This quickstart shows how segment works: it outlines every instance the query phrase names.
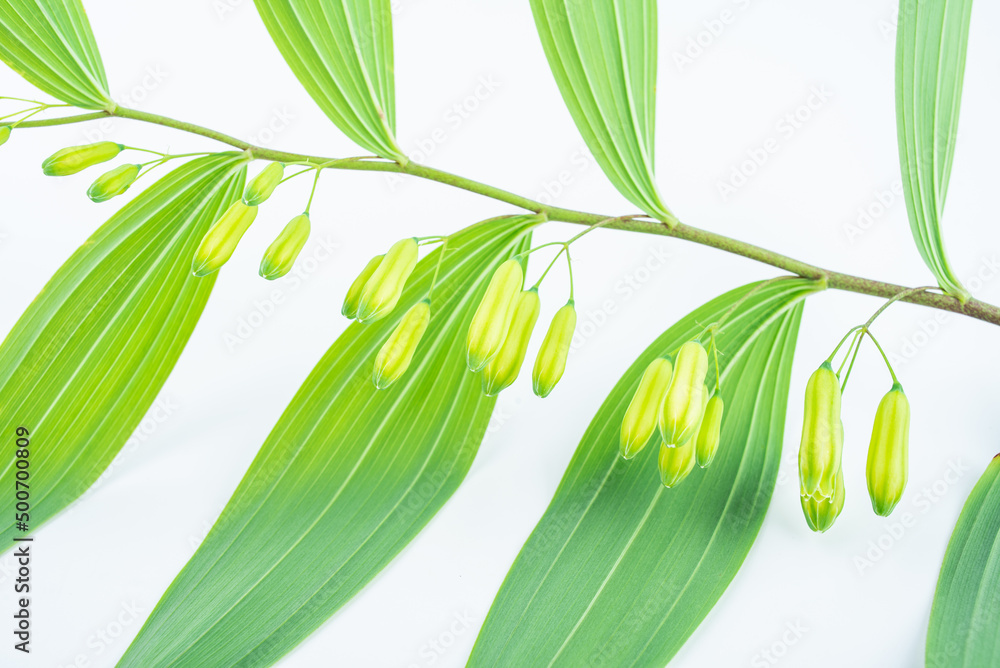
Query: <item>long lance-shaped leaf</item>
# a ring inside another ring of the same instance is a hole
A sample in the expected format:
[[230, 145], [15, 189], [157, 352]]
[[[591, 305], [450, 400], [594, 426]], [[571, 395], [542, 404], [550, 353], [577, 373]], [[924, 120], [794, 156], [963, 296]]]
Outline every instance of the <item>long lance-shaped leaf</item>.
[[672, 225], [678, 221], [661, 201], [654, 177], [654, 135], [657, 62], [657, 13], [655, 0], [600, 0], [591, 4], [574, 0], [530, 0], [539, 35], [551, 69], [568, 109], [591, 152], [613, 185], [630, 201], [651, 216]]
[[470, 320], [496, 265], [525, 247], [537, 218], [520, 216], [477, 224], [451, 237], [432, 296], [432, 318], [407, 373], [387, 390], [376, 390], [372, 382], [373, 360], [401, 314], [428, 294], [441, 251], [433, 252], [419, 264], [392, 317], [367, 325], [352, 324], [319, 362], [286, 409], [204, 543], [167, 590], [119, 665], [124, 667], [177, 666], [269, 666], [310, 634], [374, 577], [428, 522], [462, 481], [483, 438], [495, 401], [483, 395], [480, 378], [467, 370], [464, 343]]
[[[755, 539], [774, 488], [779, 461], [791, 366], [804, 297], [822, 286], [817, 283], [791, 278], [740, 288], [713, 300], [682, 319], [652, 344], [625, 373], [591, 422], [547, 511], [523, 547], [497, 595], [473, 651], [468, 666], [664, 666], [704, 618], [736, 574]], [[725, 320], [718, 338], [723, 392], [726, 402], [719, 453], [709, 469], [695, 469], [681, 485], [668, 490], [661, 485], [657, 469], [658, 437], [629, 462], [617, 455], [621, 421], [647, 364], [703, 332], [706, 324]]]
[[391, 0], [255, 0], [258, 11], [278, 49], [302, 85], [325, 113], [346, 135], [361, 146], [384, 158], [406, 163], [407, 159], [397, 145], [395, 137], [395, 106]]
[[81, 0], [3, 0], [0, 4], [0, 59], [31, 83], [48, 94], [71, 105], [88, 109], [110, 109], [114, 107], [109, 94], [103, 64]]
[[[199, 319], [215, 280], [194, 278], [190, 272], [191, 259], [203, 235], [218, 216], [241, 192], [245, 172], [242, 154], [228, 153], [196, 159], [172, 172], [120, 210], [67, 260], [21, 317], [0, 348], [0, 433], [11, 434], [20, 426], [29, 431], [32, 445], [30, 463], [30, 528], [34, 529], [82, 494], [102, 473], [141, 421], [171, 371]], [[0, 542], [5, 550], [16, 534], [14, 493], [0, 496]], [[14, 448], [0, 450], [0, 479], [13, 480], [16, 461]]]
[[944, 290], [964, 303], [971, 295], [955, 275], [946, 256], [941, 228], [958, 128], [972, 0], [916, 0], [900, 2], [899, 11], [896, 59], [896, 92], [897, 130], [902, 178], [912, 233], [921, 256]]
[[932, 607], [926, 647], [926, 667], [931, 668], [981, 668], [1000, 665], [1000, 455], [994, 458], [966, 501], [946, 551]]

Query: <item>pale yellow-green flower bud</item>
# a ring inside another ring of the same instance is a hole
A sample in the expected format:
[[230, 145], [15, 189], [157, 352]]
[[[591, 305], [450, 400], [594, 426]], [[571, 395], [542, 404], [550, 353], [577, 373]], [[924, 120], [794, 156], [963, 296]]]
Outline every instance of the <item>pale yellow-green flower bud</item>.
[[406, 283], [417, 263], [418, 255], [417, 239], [411, 237], [399, 241], [393, 245], [385, 255], [362, 290], [357, 311], [357, 319], [363, 323], [373, 322], [385, 317], [394, 309], [402, 293]]
[[6, 143], [9, 138], [11, 134], [11, 127], [8, 125], [0, 125], [0, 146]]
[[509, 330], [513, 315], [516, 299], [521, 290], [524, 276], [522, 267], [518, 259], [510, 259], [501, 264], [493, 275], [484, 295], [471, 321], [467, 337], [467, 363], [470, 370], [477, 372], [483, 369], [492, 358], [498, 354]]
[[822, 533], [828, 530], [834, 523], [841, 513], [844, 505], [845, 493], [843, 472], [838, 472], [834, 482], [834, 492], [831, 498], [817, 498], [806, 495], [801, 496], [801, 505], [808, 525], [813, 531]]
[[345, 317], [353, 319], [356, 318], [363, 290], [368, 281], [382, 262], [384, 255], [378, 255], [370, 260], [348, 289], [342, 308], [342, 313]]
[[248, 206], [258, 206], [268, 199], [282, 180], [284, 173], [284, 164], [277, 162], [270, 162], [257, 176], [252, 179], [245, 190], [242, 202]]
[[656, 429], [660, 406], [669, 386], [673, 368], [672, 360], [669, 356], [665, 358], [657, 358], [650, 363], [644, 372], [637, 389], [627, 409], [621, 425], [620, 444], [620, 453], [623, 458], [630, 459], [643, 449]]
[[906, 485], [908, 472], [908, 438], [910, 411], [909, 402], [898, 381], [883, 398], [878, 406], [868, 453], [867, 468], [867, 486], [875, 513], [881, 516], [888, 516], [901, 498]]
[[429, 301], [425, 299], [414, 306], [404, 315], [378, 353], [374, 366], [373, 380], [377, 388], [381, 390], [386, 389], [403, 375], [410, 365], [414, 352], [426, 330], [430, 319], [430, 308]]
[[696, 456], [698, 464], [703, 468], [709, 466], [716, 456], [720, 441], [722, 420], [724, 408], [724, 403], [720, 394], [717, 390], [708, 401], [699, 431], [696, 440]]
[[668, 447], [686, 442], [697, 434], [706, 399], [705, 379], [708, 368], [708, 356], [704, 347], [699, 341], [689, 341], [681, 346], [675, 359], [673, 377], [662, 404], [659, 416], [659, 428], [663, 441]]
[[533, 373], [533, 391], [537, 396], [544, 398], [548, 396], [563, 375], [577, 321], [577, 316], [572, 299], [556, 312], [544, 339], [535, 362]]
[[533, 288], [519, 294], [515, 299], [512, 321], [507, 335], [498, 354], [489, 361], [483, 370], [482, 385], [484, 393], [488, 396], [494, 396], [511, 385], [516, 380], [524, 360], [529, 342], [540, 311], [540, 301], [537, 290]]
[[137, 164], [125, 164], [107, 172], [98, 178], [90, 187], [87, 192], [89, 198], [94, 202], [101, 203], [126, 192], [138, 176], [141, 166]]
[[841, 419], [841, 393], [840, 382], [829, 362], [825, 362], [810, 376], [805, 393], [805, 405], [802, 434], [799, 455], [799, 469], [801, 493], [819, 500], [831, 498], [835, 492], [837, 475], [840, 471], [843, 440], [843, 427]]
[[44, 174], [50, 176], [64, 176], [74, 174], [94, 165], [111, 160], [115, 157], [124, 149], [123, 145], [108, 141], [104, 141], [88, 145], [69, 147], [56, 152], [43, 162], [42, 167]]
[[670, 446], [661, 442], [659, 454], [658, 464], [661, 480], [664, 487], [671, 488], [675, 487], [685, 480], [693, 469], [696, 461], [695, 447], [692, 439], [679, 446]]
[[238, 200], [216, 221], [203, 238], [192, 263], [192, 270], [195, 276], [202, 277], [215, 272], [229, 260], [238, 243], [257, 215], [257, 207], [249, 207]]
[[295, 261], [308, 239], [310, 232], [310, 222], [308, 214], [300, 214], [292, 219], [267, 249], [262, 259], [259, 269], [259, 275], [268, 280], [274, 280], [287, 274], [291, 269]]

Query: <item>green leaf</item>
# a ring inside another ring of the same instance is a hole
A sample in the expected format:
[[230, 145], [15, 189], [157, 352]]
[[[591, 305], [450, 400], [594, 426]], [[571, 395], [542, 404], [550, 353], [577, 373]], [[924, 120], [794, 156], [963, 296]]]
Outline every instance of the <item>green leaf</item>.
[[[685, 317], [656, 340], [624, 374], [591, 422], [548, 509], [518, 555], [494, 602], [470, 658], [469, 666], [663, 666], [670, 660], [720, 597], [743, 562], [759, 530], [776, 481], [792, 360], [804, 298], [822, 285], [796, 277], [742, 287], [713, 300]], [[708, 469], [695, 469], [680, 486], [668, 490], [661, 485], [657, 468], [658, 436], [631, 461], [618, 456], [619, 431], [624, 414], [646, 366], [656, 357], [673, 351], [734, 308], [718, 338], [725, 410], [719, 454]]]
[[570, 113], [590, 150], [609, 179], [626, 198], [646, 213], [673, 226], [678, 221], [661, 201], [654, 179], [654, 138], [657, 61], [657, 13], [655, 0], [617, 0], [613, 2], [584, 3], [577, 0], [530, 0], [539, 35], [553, 74]]
[[912, 233], [921, 256], [944, 290], [964, 303], [971, 295], [955, 275], [946, 257], [941, 227], [958, 128], [972, 0], [921, 0], [900, 3], [897, 38], [896, 65], [896, 91], [897, 131], [902, 178]]
[[295, 75], [324, 112], [353, 141], [379, 156], [406, 164], [407, 159], [396, 143], [392, 22], [390, 0], [255, 0], [258, 11], [276, 45]]
[[946, 551], [932, 607], [926, 647], [926, 665], [930, 668], [977, 668], [1000, 665], [1000, 635], [997, 631], [1000, 620], [1000, 455], [994, 458], [966, 501]]
[[46, 93], [69, 104], [86, 109], [111, 109], [115, 106], [110, 97], [102, 61], [81, 0], [4, 0], [0, 5], [0, 59], [31, 83]]
[[464, 341], [470, 321], [495, 267], [526, 247], [538, 217], [518, 216], [479, 223], [451, 237], [433, 296], [431, 321], [406, 374], [387, 390], [376, 390], [372, 381], [374, 357], [403, 313], [427, 295], [441, 253], [438, 249], [419, 263], [392, 316], [367, 325], [352, 324], [321, 359], [284, 412], [204, 543], [169, 587], [119, 665], [125, 667], [174, 666], [265, 666], [273, 664], [338, 610], [404, 548], [452, 494], [466, 474], [485, 433], [495, 401], [482, 394], [480, 377], [467, 370]]
[[[201, 314], [213, 286], [213, 279], [198, 279], [190, 276], [190, 261], [201, 238], [220, 213], [242, 193], [245, 160], [241, 154], [227, 153], [194, 160], [170, 173], [115, 214], [65, 262], [24, 313], [0, 347], [0, 433], [12, 434], [19, 425], [31, 431], [31, 529], [38, 527], [79, 496], [99, 477], [139, 424], [175, 364]], [[14, 534], [14, 493], [0, 495], [1, 543], [6, 550]], [[0, 476], [10, 480], [16, 457], [13, 448], [0, 449]]]

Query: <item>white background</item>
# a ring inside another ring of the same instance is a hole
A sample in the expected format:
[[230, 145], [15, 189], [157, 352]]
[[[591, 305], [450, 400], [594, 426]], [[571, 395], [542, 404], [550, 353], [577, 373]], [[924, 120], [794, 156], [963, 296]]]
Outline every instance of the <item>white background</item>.
[[[3, 666], [111, 666], [211, 525], [282, 410], [315, 362], [347, 324], [338, 312], [344, 290], [365, 261], [402, 236], [446, 233], [510, 208], [433, 183], [391, 183], [381, 174], [332, 173], [323, 178], [302, 280], [267, 283], [255, 274], [260, 255], [278, 230], [304, 204], [305, 179], [281, 190], [266, 207], [221, 276], [205, 314], [160, 398], [160, 419], [149, 419], [95, 490], [36, 534], [34, 654], [26, 662], [3, 648]], [[661, 4], [657, 150], [659, 182], [668, 205], [686, 222], [745, 240], [827, 267], [913, 286], [932, 281], [912, 242], [898, 185], [893, 83], [895, 2], [718, 1]], [[847, 506], [833, 531], [812, 535], [800, 514], [794, 462], [805, 379], [849, 326], [864, 320], [880, 303], [873, 298], [830, 292], [809, 299], [794, 369], [781, 475], [763, 530], [740, 574], [671, 666], [921, 666], [925, 630], [941, 558], [964, 499], [996, 450], [996, 329], [987, 324], [906, 305], [893, 307], [876, 326], [912, 401], [910, 486], [891, 520], [874, 517], [865, 494], [864, 465], [873, 412], [890, 379], [873, 350], [864, 349], [844, 403]], [[694, 307], [734, 286], [777, 274], [771, 268], [681, 241], [601, 230], [574, 247], [581, 336], [562, 383], [548, 400], [537, 400], [523, 380], [500, 398], [494, 425], [465, 483], [420, 536], [354, 600], [282, 662], [282, 666], [462, 666], [510, 563], [547, 504], [591, 416], [624, 369], [655, 336]], [[525, 1], [399, 0], [395, 15], [399, 137], [404, 150], [431, 164], [533, 197], [553, 195], [559, 205], [609, 213], [632, 212], [587, 155], [549, 72]], [[272, 46], [250, 0], [92, 1], [87, 4], [115, 97], [123, 104], [199, 123], [272, 146], [339, 157], [359, 153], [310, 101]], [[94, 124], [18, 132], [0, 150], [0, 332], [6, 333], [58, 266], [123, 200], [94, 205], [83, 194], [96, 172], [63, 179], [45, 178], [37, 165], [54, 150], [96, 137], [177, 153], [214, 146], [195, 137], [119, 119], [103, 130]], [[947, 209], [946, 235], [957, 272], [982, 300], [1000, 302], [997, 262], [1000, 236], [995, 213], [997, 127], [1000, 5], [980, 1], [974, 11], [960, 138]], [[718, 189], [749, 154], [773, 136], [780, 148], [728, 199]], [[556, 271], [543, 292], [544, 320], [565, 298], [565, 277]], [[3, 610], [13, 610], [9, 555], [0, 559]], [[0, 91], [32, 98], [32, 88], [4, 69]], [[250, 317], [261, 324], [234, 347], [225, 342]], [[563, 239], [579, 229], [553, 223], [538, 238]], [[675, 60], [695, 39], [706, 45], [686, 64]], [[789, 134], [778, 125], [796, 110], [806, 119]], [[828, 92], [817, 109], [801, 108], [815, 88]], [[706, 27], [725, 10], [732, 20], [713, 36]], [[337, 246], [326, 259], [320, 240]], [[899, 531], [903, 512], [914, 520]], [[865, 207], [877, 214], [857, 222]]]

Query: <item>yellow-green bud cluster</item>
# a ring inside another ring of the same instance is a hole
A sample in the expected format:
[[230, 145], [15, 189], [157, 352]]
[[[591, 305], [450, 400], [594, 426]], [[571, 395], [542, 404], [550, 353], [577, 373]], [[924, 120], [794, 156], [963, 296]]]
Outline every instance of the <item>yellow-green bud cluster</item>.
[[405, 286], [416, 265], [418, 257], [418, 244], [415, 238], [410, 237], [396, 242], [384, 255], [373, 259], [368, 264], [349, 289], [342, 311], [347, 317], [355, 317], [360, 323], [370, 323], [381, 319], [389, 315], [397, 304]]
[[113, 159], [124, 149], [123, 145], [108, 141], [104, 141], [86, 145], [69, 147], [56, 152], [45, 160], [42, 164], [43, 174], [50, 176], [63, 176], [75, 174], [87, 168]]
[[669, 489], [675, 487], [685, 480], [693, 469], [697, 459], [696, 446], [695, 442], [708, 401], [708, 393], [707, 388], [701, 394], [699, 423], [695, 426], [694, 433], [681, 443], [672, 445], [664, 441], [661, 445], [659, 454], [658, 465], [662, 484]]
[[382, 262], [384, 255], [378, 255], [371, 259], [352, 283], [347, 292], [342, 308], [342, 314], [349, 319], [356, 319], [362, 293], [368, 281]]
[[866, 473], [867, 485], [874, 512], [881, 516], [888, 516], [900, 500], [906, 485], [908, 472], [908, 442], [910, 411], [909, 402], [898, 381], [881, 400], [876, 413], [868, 454]]
[[514, 383], [519, 373], [526, 355], [528, 344], [540, 312], [540, 298], [535, 288], [518, 293], [515, 299], [513, 314], [509, 330], [498, 353], [487, 362], [482, 374], [482, 385], [484, 393], [488, 396], [494, 396]]
[[400, 378], [408, 369], [415, 351], [428, 326], [430, 318], [430, 302], [424, 299], [409, 309], [397, 325], [378, 353], [374, 364], [373, 381], [379, 390], [386, 389]]
[[137, 164], [126, 164], [115, 168], [100, 176], [90, 187], [87, 192], [89, 198], [94, 202], [99, 203], [107, 201], [126, 192], [139, 175], [141, 166]]
[[203, 238], [195, 254], [192, 264], [192, 271], [195, 276], [202, 277], [215, 272], [229, 260], [241, 238], [253, 222], [257, 214], [257, 207], [249, 207], [240, 201], [233, 203], [221, 217], [216, 221]]
[[267, 249], [260, 264], [259, 275], [268, 280], [273, 280], [288, 274], [310, 235], [310, 220], [308, 214], [300, 214], [291, 220]]

